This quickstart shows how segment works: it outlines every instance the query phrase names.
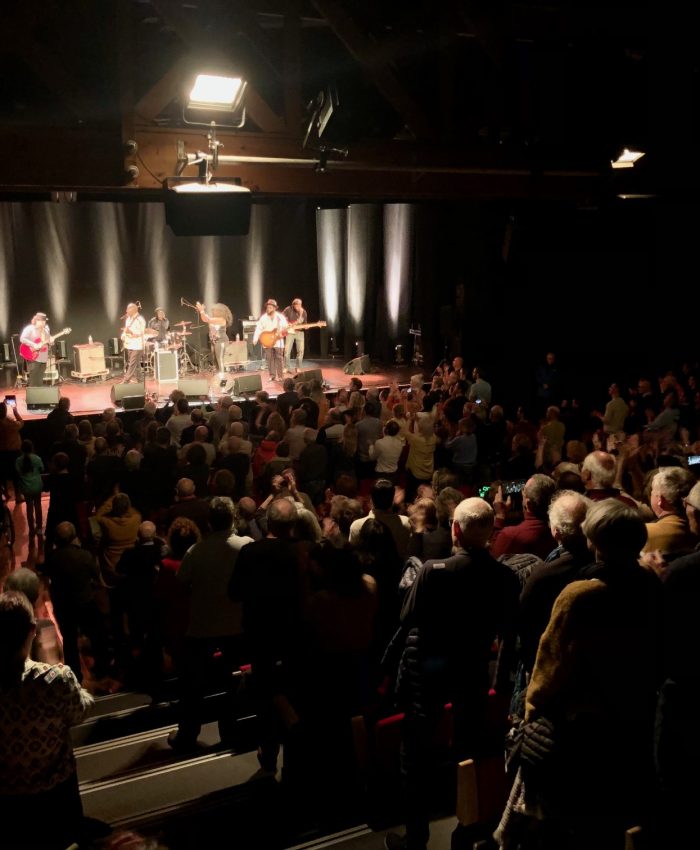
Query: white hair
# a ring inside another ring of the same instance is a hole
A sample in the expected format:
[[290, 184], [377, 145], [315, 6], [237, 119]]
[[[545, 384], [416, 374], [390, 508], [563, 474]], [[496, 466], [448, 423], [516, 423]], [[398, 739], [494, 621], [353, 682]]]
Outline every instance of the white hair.
[[563, 490], [555, 494], [549, 507], [548, 514], [550, 528], [553, 534], [557, 531], [563, 542], [581, 535], [581, 526], [586, 517], [588, 510], [592, 503], [588, 498], [571, 490]]
[[471, 497], [461, 501], [455, 509], [453, 519], [459, 526], [462, 537], [462, 542], [466, 545], [471, 545], [482, 548], [486, 546], [493, 530], [494, 518], [494, 511], [489, 503], [478, 497]]
[[604, 489], [611, 488], [614, 484], [616, 472], [616, 463], [614, 457], [606, 452], [599, 451], [595, 451], [588, 454], [584, 460], [582, 466], [582, 472], [589, 471], [591, 482], [595, 488], [600, 488]]

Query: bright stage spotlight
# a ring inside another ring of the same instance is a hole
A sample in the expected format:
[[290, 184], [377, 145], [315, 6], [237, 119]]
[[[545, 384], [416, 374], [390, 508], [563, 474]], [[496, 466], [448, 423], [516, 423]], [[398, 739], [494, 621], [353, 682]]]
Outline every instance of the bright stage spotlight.
[[183, 111], [183, 119], [187, 124], [208, 125], [214, 120], [218, 126], [228, 128], [239, 128], [244, 125], [246, 116], [244, 102], [247, 84], [241, 77], [210, 74], [198, 74], [188, 94], [186, 106]]

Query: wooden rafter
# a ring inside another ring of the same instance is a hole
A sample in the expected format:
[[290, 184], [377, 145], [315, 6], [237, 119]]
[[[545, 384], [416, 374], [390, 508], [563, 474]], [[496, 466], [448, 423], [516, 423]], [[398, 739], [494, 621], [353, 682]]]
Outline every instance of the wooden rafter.
[[[177, 35], [186, 47], [194, 52], [206, 48], [206, 56], [214, 62], [218, 61], [230, 65], [232, 61], [222, 45], [225, 33], [218, 33], [216, 40], [219, 46], [211, 47], [211, 36], [203, 31], [199, 26], [188, 20], [181, 10], [180, 4], [167, 0], [150, 0], [158, 13]], [[283, 132], [285, 128], [284, 122], [270, 107], [255, 88], [249, 83], [246, 99], [246, 108], [251, 118], [260, 129], [267, 132]], [[139, 108], [144, 102], [147, 107], [146, 116], [151, 112], [157, 103], [171, 91], [175, 73], [171, 70], [160, 80], [139, 101]], [[251, 78], [250, 69], [242, 66], [241, 71]]]
[[375, 47], [355, 22], [338, 0], [312, 0], [314, 6], [326, 19], [333, 30], [351, 54], [361, 66], [383, 96], [404, 120], [411, 130], [420, 138], [432, 138], [436, 134], [433, 126], [418, 103], [406, 89], [394, 71], [388, 64], [378, 61], [378, 53]]

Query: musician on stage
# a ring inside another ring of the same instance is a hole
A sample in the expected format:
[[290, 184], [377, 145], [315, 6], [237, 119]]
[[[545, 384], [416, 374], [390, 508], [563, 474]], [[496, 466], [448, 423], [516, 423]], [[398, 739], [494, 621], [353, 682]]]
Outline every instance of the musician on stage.
[[127, 368], [121, 383], [138, 383], [142, 380], [141, 364], [144, 354], [145, 343], [144, 334], [146, 327], [146, 322], [144, 318], [139, 312], [139, 308], [136, 303], [129, 303], [126, 308], [125, 323], [121, 336], [124, 347], [128, 354]]
[[217, 366], [220, 378], [224, 378], [224, 357], [226, 346], [229, 340], [226, 329], [233, 324], [233, 315], [230, 309], [223, 303], [214, 303], [208, 312], [205, 305], [197, 300], [196, 305], [201, 320], [209, 325], [209, 336], [211, 349]]
[[265, 350], [270, 382], [283, 380], [285, 337], [287, 330], [288, 322], [285, 316], [279, 312], [277, 302], [273, 299], [268, 299], [265, 304], [265, 311], [260, 317], [256, 325], [253, 340], [254, 345], [261, 341]]
[[49, 345], [53, 342], [47, 322], [47, 314], [38, 311], [33, 317], [30, 324], [23, 329], [20, 336], [20, 342], [34, 353], [34, 357], [25, 356], [25, 362], [28, 373], [28, 387], [42, 386], [49, 353]]
[[305, 335], [303, 330], [295, 330], [295, 324], [307, 324], [307, 311], [303, 308], [302, 299], [297, 297], [293, 300], [289, 306], [284, 309], [283, 314], [289, 324], [287, 335], [285, 339], [284, 358], [285, 372], [291, 372], [291, 355], [292, 347], [296, 345], [296, 370], [301, 372], [304, 353]]
[[150, 338], [159, 343], [165, 342], [170, 325], [168, 318], [166, 316], [164, 309], [160, 308], [156, 308], [154, 315], [148, 322], [148, 327], [157, 331], [158, 336]]

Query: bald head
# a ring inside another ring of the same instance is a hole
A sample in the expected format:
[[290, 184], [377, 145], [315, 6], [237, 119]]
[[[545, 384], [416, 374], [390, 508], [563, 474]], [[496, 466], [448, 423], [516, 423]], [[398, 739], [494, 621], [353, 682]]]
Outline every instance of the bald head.
[[257, 508], [255, 500], [249, 497], [242, 497], [238, 503], [238, 509], [241, 516], [246, 519], [252, 519], [255, 515]]
[[193, 498], [195, 493], [195, 484], [190, 478], [182, 478], [177, 481], [176, 490], [177, 496], [179, 500]]
[[139, 527], [138, 535], [141, 542], [150, 542], [155, 538], [156, 532], [156, 528], [155, 524], [149, 521], [143, 521]]
[[616, 472], [616, 462], [615, 457], [608, 453], [603, 451], [595, 451], [588, 454], [585, 458], [582, 465], [582, 478], [587, 489], [607, 489], [612, 487], [614, 483]]
[[70, 522], [62, 522], [57, 525], [55, 533], [56, 538], [59, 545], [65, 545], [71, 543], [76, 537], [76, 530], [74, 525]]
[[228, 409], [229, 417], [229, 421], [238, 421], [242, 419], [242, 410], [239, 406], [235, 404], [231, 404]]
[[555, 495], [550, 504], [548, 514], [550, 529], [552, 535], [557, 542], [565, 545], [578, 540], [583, 542], [583, 534], [581, 527], [586, 517], [591, 501], [584, 496], [571, 490], [562, 490]]
[[196, 442], [206, 442], [209, 434], [208, 429], [206, 425], [199, 425], [195, 430], [194, 434], [194, 438]]
[[229, 428], [229, 435], [240, 438], [244, 438], [244, 427], [242, 422], [236, 420], [232, 422]]
[[267, 513], [268, 529], [269, 535], [276, 538], [287, 539], [291, 538], [297, 518], [297, 510], [295, 504], [287, 498], [280, 498], [272, 502], [268, 509]]

